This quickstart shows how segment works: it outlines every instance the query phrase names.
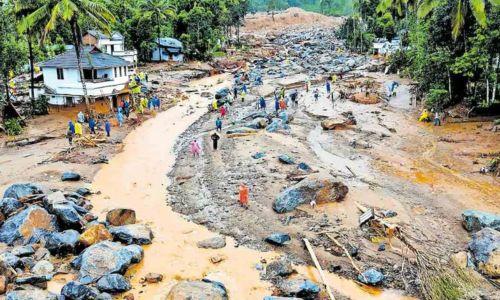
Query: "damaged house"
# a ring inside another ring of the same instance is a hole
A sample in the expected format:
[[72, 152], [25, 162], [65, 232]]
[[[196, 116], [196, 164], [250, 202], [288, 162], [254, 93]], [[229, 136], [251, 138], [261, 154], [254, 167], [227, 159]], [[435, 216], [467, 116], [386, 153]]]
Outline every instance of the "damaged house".
[[125, 41], [123, 35], [118, 32], [114, 32], [110, 35], [107, 35], [99, 31], [93, 30], [88, 30], [83, 36], [82, 41], [84, 45], [90, 46], [94, 46], [98, 48], [102, 51], [108, 54], [119, 57], [131, 63], [135, 66], [137, 63], [137, 50], [125, 50]]
[[[132, 67], [132, 63], [124, 59], [103, 52], [98, 48], [94, 46], [87, 46], [82, 49], [81, 56], [81, 61], [83, 69], [84, 81], [86, 85], [87, 93], [91, 100], [95, 101], [111, 99], [115, 108], [118, 101], [129, 97], [129, 90], [128, 86], [129, 80], [128, 72]], [[75, 49], [70, 49], [65, 52], [38, 65], [42, 68], [44, 87], [42, 94], [47, 96], [51, 105], [72, 105], [82, 102], [84, 93], [82, 85], [82, 80], [79, 72]]]
[[157, 45], [152, 51], [151, 61], [167, 61], [182, 62], [184, 58], [182, 53], [183, 49], [183, 45], [179, 40], [171, 38], [157, 38], [155, 41]]

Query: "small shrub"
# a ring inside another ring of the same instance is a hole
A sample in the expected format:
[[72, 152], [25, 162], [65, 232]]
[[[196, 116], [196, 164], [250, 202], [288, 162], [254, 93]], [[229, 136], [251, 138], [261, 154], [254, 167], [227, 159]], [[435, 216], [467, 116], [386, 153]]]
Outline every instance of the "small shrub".
[[9, 119], [4, 122], [5, 126], [5, 130], [7, 134], [7, 135], [12, 136], [18, 135], [22, 133], [23, 128], [22, 128], [20, 119], [14, 118], [10, 119]]
[[32, 115], [44, 115], [48, 114], [49, 102], [49, 101], [48, 97], [44, 95], [40, 95], [34, 102], [33, 104], [32, 111]]
[[447, 103], [449, 99], [448, 91], [443, 89], [430, 89], [429, 93], [427, 95], [425, 103], [426, 107], [429, 108], [441, 109], [446, 106]]

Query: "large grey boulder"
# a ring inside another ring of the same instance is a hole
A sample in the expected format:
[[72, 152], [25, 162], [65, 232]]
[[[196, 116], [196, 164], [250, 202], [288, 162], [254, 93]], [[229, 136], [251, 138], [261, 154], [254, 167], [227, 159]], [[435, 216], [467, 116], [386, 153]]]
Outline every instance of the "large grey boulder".
[[197, 242], [197, 247], [201, 248], [212, 249], [219, 249], [225, 247], [226, 245], [225, 237], [223, 236], [215, 236], [215, 237], [207, 239]]
[[34, 194], [42, 194], [43, 192], [42, 188], [38, 185], [30, 183], [18, 183], [11, 185], [4, 193], [3, 198], [11, 198], [18, 199]]
[[315, 299], [316, 295], [320, 292], [320, 287], [316, 284], [309, 280], [305, 279], [290, 279], [281, 281], [278, 287], [281, 293], [280, 295], [283, 296], [294, 297], [298, 297], [304, 299]]
[[476, 210], [465, 210], [462, 214], [462, 223], [465, 229], [470, 232], [478, 231], [484, 228], [488, 227], [492, 228], [496, 230], [500, 230], [500, 215], [492, 214], [493, 213], [484, 212]]
[[8, 216], [12, 214], [24, 206], [21, 202], [14, 198], [5, 198], [1, 200], [0, 201], [0, 212], [4, 214], [6, 216]]
[[359, 281], [369, 285], [379, 285], [384, 281], [385, 277], [381, 272], [372, 268], [370, 268], [358, 276]]
[[112, 293], [111, 294], [124, 292], [129, 290], [132, 288], [130, 282], [123, 276], [119, 274], [111, 274], [101, 277], [97, 282], [97, 288], [102, 292]]
[[38, 262], [31, 268], [31, 272], [36, 275], [42, 275], [53, 274], [55, 269], [53, 265], [53, 264], [46, 260], [42, 260]]
[[9, 292], [6, 296], [6, 300], [58, 300], [58, 296], [55, 294], [45, 290], [34, 289], [32, 290], [17, 290]]
[[482, 273], [496, 278], [500, 277], [500, 232], [491, 228], [485, 228], [472, 235], [472, 239], [469, 243], [468, 247], [473, 256], [475, 262], [479, 269]]
[[78, 243], [80, 234], [74, 230], [70, 229], [60, 232], [45, 232], [40, 235], [40, 241], [45, 248], [49, 250], [52, 255], [63, 256], [70, 253], [74, 253]]
[[58, 228], [55, 217], [39, 206], [32, 205], [19, 213], [7, 219], [0, 228], [0, 242], [3, 242], [12, 245], [16, 243], [20, 244], [31, 236], [36, 229], [43, 229], [49, 231], [56, 231]]
[[30, 245], [22, 245], [20, 246], [16, 246], [12, 248], [11, 253], [19, 257], [22, 257], [29, 256], [35, 253], [35, 252], [34, 248]]
[[16, 268], [20, 266], [21, 261], [19, 257], [15, 255], [10, 252], [5, 252], [0, 254], [0, 262], [3, 262], [4, 264], [13, 268]]
[[66, 299], [73, 300], [92, 300], [96, 299], [98, 295], [98, 291], [93, 288], [74, 281], [71, 281], [64, 285], [61, 291], [61, 295]]
[[123, 274], [131, 264], [137, 260], [137, 248], [133, 246], [124, 246], [119, 243], [107, 241], [104, 241], [91, 246], [83, 251], [76, 259], [72, 261], [72, 266], [79, 270], [79, 281], [84, 284], [94, 282], [103, 276], [108, 274], [119, 273]]
[[79, 181], [81, 179], [81, 175], [75, 172], [67, 171], [65, 173], [64, 171], [62, 175], [61, 176], [61, 180], [64, 181]]
[[109, 231], [116, 241], [117, 240], [129, 245], [132, 244], [146, 245], [144, 244], [151, 244], [153, 238], [153, 234], [150, 228], [143, 224], [131, 224], [127, 225], [112, 227], [109, 230]]
[[289, 260], [283, 259], [279, 259], [268, 264], [266, 268], [266, 275], [268, 278], [272, 278], [278, 276], [285, 277], [290, 275], [294, 273], [294, 269], [293, 269], [291, 264]]
[[334, 181], [328, 178], [320, 178], [315, 176], [311, 176], [292, 186], [286, 189], [278, 195], [273, 204], [273, 209], [278, 213], [284, 213], [293, 211], [297, 207], [302, 204], [309, 203], [314, 200], [317, 204], [326, 202], [341, 201], [345, 197], [348, 192], [348, 187], [343, 184], [344, 183]]
[[196, 281], [182, 281], [174, 286], [172, 288], [167, 296], [167, 300], [203, 299], [204, 300], [227, 300], [228, 298], [227, 291], [221, 285], [212, 282]]

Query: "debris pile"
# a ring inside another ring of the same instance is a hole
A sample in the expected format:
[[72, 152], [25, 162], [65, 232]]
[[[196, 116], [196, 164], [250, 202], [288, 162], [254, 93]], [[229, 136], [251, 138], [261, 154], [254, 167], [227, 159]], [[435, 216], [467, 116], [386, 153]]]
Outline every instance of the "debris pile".
[[[104, 297], [108, 294], [120, 293], [132, 289], [129, 281], [123, 275], [130, 266], [141, 261], [143, 257], [143, 251], [140, 245], [151, 244], [153, 237], [151, 230], [145, 225], [135, 223], [135, 211], [127, 209], [115, 209], [109, 212], [105, 221], [99, 222], [97, 216], [90, 212], [92, 206], [87, 198], [91, 191], [85, 188], [80, 188], [75, 191], [64, 192], [59, 190], [52, 190], [48, 192], [37, 184], [27, 183], [12, 184], [5, 192], [0, 203], [0, 280], [2, 288], [0, 294], [6, 293], [8, 299], [57, 299], [57, 296], [46, 291], [47, 283], [57, 274], [75, 273], [78, 280], [69, 282], [61, 289], [61, 295], [68, 299], [80, 299], [85, 295], [85, 299]], [[80, 174], [69, 172], [62, 174], [62, 180], [76, 180], [80, 178]]]

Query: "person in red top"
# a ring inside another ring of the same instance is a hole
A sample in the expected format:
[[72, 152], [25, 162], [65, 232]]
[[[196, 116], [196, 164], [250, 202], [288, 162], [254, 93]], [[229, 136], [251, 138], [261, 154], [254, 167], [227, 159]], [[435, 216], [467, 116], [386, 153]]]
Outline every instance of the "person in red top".
[[241, 183], [239, 189], [239, 201], [240, 203], [243, 207], [248, 208], [249, 190], [247, 186], [243, 183]]
[[220, 112], [221, 118], [225, 118], [223, 117], [225, 116], [227, 112], [225, 106], [221, 106], [220, 108]]
[[279, 106], [282, 111], [285, 111], [287, 107], [286, 104], [286, 103], [282, 97], [279, 102]]

